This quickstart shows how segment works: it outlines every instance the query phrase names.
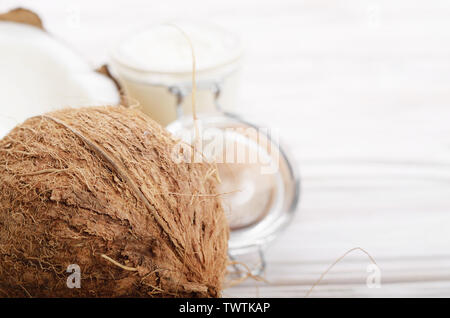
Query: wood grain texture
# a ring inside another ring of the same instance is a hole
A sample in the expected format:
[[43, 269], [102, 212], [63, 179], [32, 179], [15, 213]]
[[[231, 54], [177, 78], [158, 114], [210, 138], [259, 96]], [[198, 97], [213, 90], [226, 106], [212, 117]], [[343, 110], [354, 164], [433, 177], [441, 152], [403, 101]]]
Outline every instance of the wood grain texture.
[[232, 0], [221, 3], [173, 0], [154, 2], [132, 0], [122, 1], [20, 1], [0, 0], [0, 9], [5, 10], [18, 5], [30, 8], [40, 13], [48, 30], [67, 41], [97, 65], [109, 60], [110, 51], [122, 36], [147, 24], [182, 16], [212, 20], [240, 34], [244, 40], [246, 51], [239, 111], [249, 119], [277, 129], [296, 158], [302, 174], [303, 189], [299, 211], [292, 225], [267, 251], [267, 285], [250, 281], [225, 291], [226, 297], [303, 297], [312, 284], [333, 261], [349, 249], [360, 245], [371, 253], [381, 268], [382, 284], [380, 289], [366, 288], [368, 258], [357, 251], [337, 265], [310, 296], [315, 297], [450, 296], [450, 61], [450, 6], [447, 1], [327, 0], [238, 1]]

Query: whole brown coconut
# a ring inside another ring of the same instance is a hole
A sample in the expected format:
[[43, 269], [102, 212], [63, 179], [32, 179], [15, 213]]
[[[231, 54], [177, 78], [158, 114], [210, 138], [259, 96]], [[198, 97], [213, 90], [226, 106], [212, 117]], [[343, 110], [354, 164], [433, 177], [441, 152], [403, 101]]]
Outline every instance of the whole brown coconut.
[[[172, 159], [172, 152], [176, 143], [165, 130], [140, 112], [120, 107], [97, 107], [59, 111], [29, 119], [0, 141], [0, 296], [10, 297], [218, 297], [220, 293], [227, 263], [228, 226], [216, 190], [215, 167], [208, 164], [175, 163]], [[81, 270], [81, 288], [68, 288], [67, 282], [70, 274], [67, 270], [70, 264], [77, 264]]]

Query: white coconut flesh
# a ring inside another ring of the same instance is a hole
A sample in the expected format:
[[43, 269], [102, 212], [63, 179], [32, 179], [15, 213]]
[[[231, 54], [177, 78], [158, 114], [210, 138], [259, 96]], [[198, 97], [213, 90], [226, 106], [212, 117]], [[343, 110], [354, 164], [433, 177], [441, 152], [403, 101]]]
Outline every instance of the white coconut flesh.
[[7, 134], [13, 127], [30, 117], [42, 114], [46, 112], [67, 107], [74, 107], [108, 105], [118, 105], [120, 101], [120, 94], [113, 80], [94, 71], [86, 61], [67, 46], [41, 29], [28, 25], [11, 22], [0, 22], [0, 138]]

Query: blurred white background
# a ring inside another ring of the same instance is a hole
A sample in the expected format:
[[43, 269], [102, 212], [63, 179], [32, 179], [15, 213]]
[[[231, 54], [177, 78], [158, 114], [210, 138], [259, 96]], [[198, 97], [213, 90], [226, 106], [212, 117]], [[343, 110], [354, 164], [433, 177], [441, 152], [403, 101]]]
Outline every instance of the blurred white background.
[[245, 54], [241, 93], [238, 109], [240, 114], [253, 121], [278, 129], [285, 142], [296, 157], [301, 170], [303, 191], [298, 215], [292, 225], [268, 250], [267, 283], [246, 282], [225, 292], [225, 296], [303, 297], [311, 285], [332, 262], [350, 248], [361, 246], [372, 254], [381, 268], [381, 288], [371, 289], [366, 286], [368, 258], [356, 251], [334, 268], [310, 296], [450, 296], [450, 111], [450, 3], [446, 1], [287, 0], [229, 1], [220, 2], [189, 0], [141, 1], [67, 1], [34, 0], [24, 1], [0, 0], [0, 12], [20, 6], [34, 10], [41, 16], [48, 31], [67, 42], [96, 66], [109, 61], [111, 51], [121, 38], [133, 30], [155, 23], [182, 17], [212, 21], [237, 33], [243, 39]]

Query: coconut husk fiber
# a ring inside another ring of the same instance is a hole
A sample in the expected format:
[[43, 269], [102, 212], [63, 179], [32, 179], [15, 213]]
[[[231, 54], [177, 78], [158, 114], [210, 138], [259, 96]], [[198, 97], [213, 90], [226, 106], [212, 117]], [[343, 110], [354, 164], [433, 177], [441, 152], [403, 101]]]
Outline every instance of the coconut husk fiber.
[[[220, 297], [227, 262], [228, 226], [216, 188], [215, 166], [205, 163], [198, 164], [174, 163], [171, 153], [176, 143], [164, 129], [139, 111], [122, 107], [96, 107], [63, 110], [32, 118], [12, 130], [0, 143], [0, 297]], [[67, 288], [68, 269], [69, 264], [78, 264], [81, 270], [81, 288]]]
[[4, 13], [0, 14], [0, 21], [6, 21], [26, 24], [39, 28], [43, 30], [44, 30], [43, 22], [42, 21], [40, 17], [34, 12], [30, 10], [23, 8], [16, 8]]

